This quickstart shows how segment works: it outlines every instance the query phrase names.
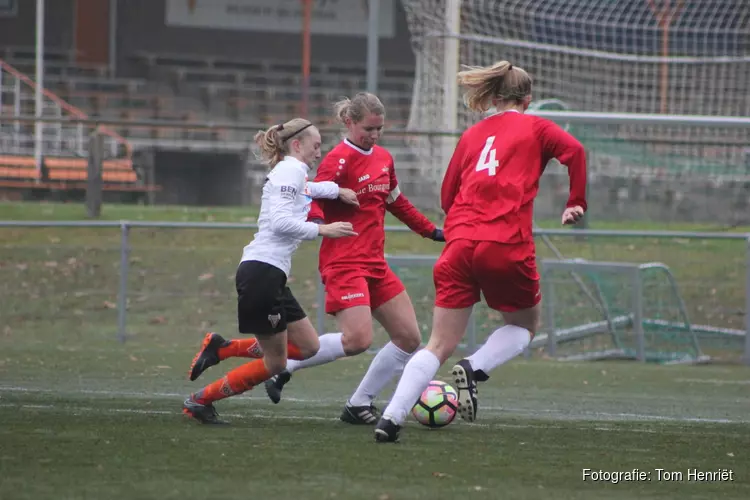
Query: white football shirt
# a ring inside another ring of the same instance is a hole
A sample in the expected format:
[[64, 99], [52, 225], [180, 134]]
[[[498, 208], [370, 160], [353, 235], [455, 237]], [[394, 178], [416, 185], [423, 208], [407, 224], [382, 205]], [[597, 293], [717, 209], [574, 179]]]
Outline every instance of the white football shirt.
[[263, 189], [258, 224], [259, 228], [252, 241], [244, 248], [241, 261], [258, 261], [267, 263], [281, 269], [288, 277], [291, 269], [291, 257], [302, 241], [315, 239], [319, 234], [319, 224], [306, 221], [312, 199], [317, 198], [336, 199], [339, 195], [339, 186], [334, 182], [308, 182], [309, 167], [304, 163], [290, 156], [286, 156], [268, 174]]

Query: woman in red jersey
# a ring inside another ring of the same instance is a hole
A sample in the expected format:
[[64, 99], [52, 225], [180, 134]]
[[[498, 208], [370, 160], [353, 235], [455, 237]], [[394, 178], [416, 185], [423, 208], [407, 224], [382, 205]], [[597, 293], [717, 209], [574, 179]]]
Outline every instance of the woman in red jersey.
[[524, 70], [502, 60], [490, 67], [473, 67], [458, 74], [459, 83], [466, 88], [464, 101], [472, 111], [483, 112], [494, 106], [498, 112], [464, 131], [450, 162], [442, 185], [441, 204], [446, 215], [445, 232], [447, 243], [434, 269], [436, 296], [431, 337], [426, 348], [415, 354], [406, 367], [395, 393], [375, 431], [376, 441], [395, 441], [410, 409], [441, 366], [454, 351], [466, 329], [473, 306], [484, 295], [487, 305], [502, 314], [506, 324], [492, 333], [480, 349], [454, 366], [452, 372], [458, 393], [460, 414], [466, 421], [474, 421], [477, 412], [476, 381], [486, 381], [490, 371], [521, 353], [529, 344], [539, 324], [541, 298], [532, 230], [533, 202], [537, 194], [539, 180], [548, 162], [554, 157], [569, 168], [570, 196], [561, 218], [562, 224], [573, 224], [580, 220], [586, 209], [586, 162], [584, 148], [577, 140], [551, 121], [525, 114], [531, 100], [532, 79]]
[[346, 403], [340, 419], [351, 424], [376, 424], [378, 415], [371, 401], [404, 367], [410, 356], [420, 345], [421, 337], [413, 305], [401, 281], [386, 263], [384, 252], [386, 209], [422, 237], [444, 242], [441, 231], [414, 207], [400, 191], [391, 154], [377, 144], [384, 126], [385, 109], [380, 100], [371, 93], [359, 93], [351, 99], [344, 99], [335, 105], [335, 115], [347, 128], [347, 137], [325, 156], [319, 167], [315, 182], [334, 181], [341, 187], [355, 190], [360, 205], [355, 211], [340, 202], [314, 201], [309, 220], [328, 223], [338, 221], [351, 223], [358, 236], [343, 244], [342, 240], [324, 239], [320, 250], [319, 267], [326, 290], [326, 312], [335, 316], [341, 332], [320, 336], [320, 349], [316, 355], [304, 361], [289, 360], [286, 371], [266, 382], [267, 393], [274, 403], [279, 402], [281, 390], [296, 370], [330, 362], [338, 358], [359, 354], [370, 348], [373, 333], [372, 322], [373, 316], [384, 328], [392, 339], [376, 355], [358, 388]]

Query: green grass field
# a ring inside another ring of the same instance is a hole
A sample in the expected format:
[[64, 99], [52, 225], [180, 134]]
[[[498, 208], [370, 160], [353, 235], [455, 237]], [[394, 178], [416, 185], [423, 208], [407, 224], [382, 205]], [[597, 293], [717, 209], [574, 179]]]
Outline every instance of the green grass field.
[[[298, 373], [288, 387], [285, 400], [276, 407], [266, 400], [262, 389], [217, 405], [222, 415], [233, 423], [229, 428], [202, 427], [179, 414], [182, 397], [201, 385], [184, 380], [197, 336], [180, 341], [180, 347], [161, 348], [142, 341], [123, 346], [94, 342], [35, 348], [21, 341], [3, 340], [2, 385], [0, 389], [0, 487], [13, 498], [203, 498], [340, 498], [349, 495], [376, 499], [451, 498], [462, 495], [481, 498], [747, 498], [750, 490], [748, 370], [737, 367], [673, 367], [609, 363], [583, 364], [514, 361], [498, 370], [482, 390], [481, 420], [472, 426], [459, 421], [434, 432], [409, 422], [396, 445], [375, 444], [371, 428], [351, 427], [336, 420], [343, 403], [367, 367], [368, 356]], [[613, 471], [637, 469], [651, 472], [650, 482], [582, 482], [582, 469]], [[704, 470], [729, 469], [735, 474], [732, 482], [695, 483], [686, 480], [689, 468]], [[658, 481], [656, 468], [685, 473], [681, 482]], [[226, 362], [203, 375], [206, 383], [238, 363]]]
[[[243, 230], [132, 229], [126, 344], [116, 342], [119, 231], [111, 229], [0, 229], [0, 439], [0, 499], [157, 498], [394, 499], [493, 498], [750, 498], [750, 370], [739, 365], [669, 366], [620, 362], [576, 363], [551, 361], [538, 352], [529, 360], [518, 359], [497, 370], [481, 392], [480, 421], [472, 426], [459, 421], [434, 432], [410, 422], [397, 445], [376, 445], [370, 428], [353, 428], [336, 420], [343, 404], [364, 373], [371, 357], [365, 355], [296, 374], [279, 406], [269, 403], [262, 388], [218, 405], [219, 412], [233, 424], [226, 428], [206, 428], [184, 418], [179, 411], [185, 396], [240, 363], [233, 359], [207, 371], [199, 381], [190, 384], [185, 374], [205, 330], [214, 329], [229, 337], [236, 332], [233, 275], [241, 250], [252, 235]], [[694, 321], [732, 328], [743, 328], [745, 244], [728, 242], [601, 239], [586, 241], [560, 236], [552, 240], [566, 256], [638, 262], [663, 261], [673, 270]], [[244, 209], [201, 209], [104, 206], [104, 219], [253, 222], [254, 212]], [[292, 287], [312, 317], [316, 316], [316, 245], [305, 244], [295, 257]], [[83, 208], [77, 205], [0, 204], [0, 220], [83, 220]], [[388, 234], [388, 253], [437, 254], [441, 246], [408, 233]], [[610, 483], [581, 480], [583, 468], [610, 471], [648, 471], [650, 481]], [[424, 330], [428, 327], [431, 283], [427, 277], [407, 282]], [[734, 481], [693, 482], [688, 479], [689, 468], [704, 471], [731, 469]], [[485, 314], [477, 327], [481, 339], [499, 320]], [[683, 473], [682, 480], [660, 481], [657, 469]], [[680, 225], [666, 229], [707, 230], [711, 228]], [[623, 229], [665, 229], [644, 224]], [[540, 256], [552, 255], [540, 243]], [[439, 378], [447, 377], [448, 367], [441, 368]]]

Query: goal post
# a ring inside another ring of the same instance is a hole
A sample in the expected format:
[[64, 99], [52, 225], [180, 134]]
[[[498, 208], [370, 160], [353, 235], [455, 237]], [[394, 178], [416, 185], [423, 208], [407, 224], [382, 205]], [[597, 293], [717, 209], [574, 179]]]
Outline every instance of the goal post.
[[[445, 27], [447, 35], [445, 39], [445, 50], [443, 78], [444, 95], [442, 124], [444, 132], [452, 132], [457, 130], [458, 94], [457, 74], [459, 70], [459, 38], [461, 27], [461, 0], [446, 0], [445, 13]], [[454, 136], [447, 135], [442, 138], [442, 152], [441, 156], [442, 178], [446, 170], [457, 141]]]
[[[541, 259], [545, 300], [544, 317], [546, 335], [542, 339], [550, 356], [574, 360], [618, 358], [663, 362], [702, 362], [708, 359], [703, 353], [678, 287], [669, 268], [661, 263], [637, 263], [594, 261], [579, 259]], [[593, 308], [583, 298], [571, 278], [572, 273], [582, 277], [597, 294], [605, 305], [604, 312]]]

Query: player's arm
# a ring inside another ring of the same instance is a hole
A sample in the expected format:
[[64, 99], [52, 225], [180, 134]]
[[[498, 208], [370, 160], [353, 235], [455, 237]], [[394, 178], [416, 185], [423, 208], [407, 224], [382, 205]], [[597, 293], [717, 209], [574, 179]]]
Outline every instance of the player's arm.
[[330, 181], [324, 181], [320, 182], [309, 182], [307, 183], [312, 199], [338, 199], [347, 205], [359, 206], [359, 204], [356, 193], [352, 190], [347, 188], [342, 188], [334, 182]]
[[461, 176], [464, 163], [464, 141], [462, 136], [457, 145], [452, 156], [445, 174], [441, 188], [441, 206], [445, 214], [447, 215], [460, 189], [461, 183]]
[[279, 235], [306, 240], [315, 239], [319, 234], [319, 225], [312, 222], [308, 222], [295, 217], [293, 210], [298, 196], [304, 188], [305, 180], [304, 174], [295, 166], [279, 164], [276, 168], [275, 175], [269, 178], [270, 195], [269, 200], [271, 205], [269, 211], [271, 215], [270, 225], [271, 231]]
[[430, 238], [436, 241], [445, 241], [443, 235], [442, 230], [439, 229], [410, 202], [406, 196], [401, 193], [393, 165], [391, 164], [389, 171], [390, 173], [390, 192], [386, 202], [386, 208], [390, 212], [413, 231], [418, 234], [426, 238]]
[[[334, 155], [328, 154], [323, 159], [319, 165], [315, 179], [311, 184], [331, 183], [336, 184], [336, 174], [338, 170], [338, 163]], [[307, 220], [315, 223], [322, 224], [325, 220], [324, 208], [325, 200], [318, 201], [314, 199], [311, 205]]]
[[311, 197], [314, 199], [338, 199], [340, 190], [337, 183], [330, 181], [323, 181], [319, 182], [308, 182], [307, 185], [310, 191]]
[[567, 167], [570, 179], [569, 184], [570, 193], [566, 208], [580, 207], [584, 212], [587, 208], [586, 196], [587, 178], [587, 170], [585, 149], [577, 139], [553, 122], [543, 119], [539, 119], [536, 124], [538, 133], [544, 152], [548, 159], [553, 157]]

